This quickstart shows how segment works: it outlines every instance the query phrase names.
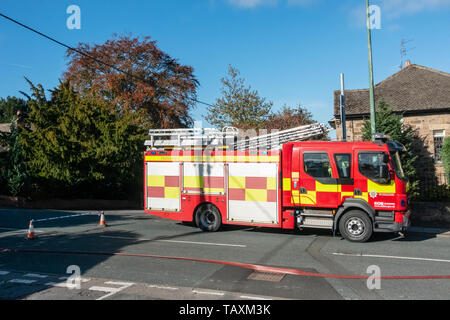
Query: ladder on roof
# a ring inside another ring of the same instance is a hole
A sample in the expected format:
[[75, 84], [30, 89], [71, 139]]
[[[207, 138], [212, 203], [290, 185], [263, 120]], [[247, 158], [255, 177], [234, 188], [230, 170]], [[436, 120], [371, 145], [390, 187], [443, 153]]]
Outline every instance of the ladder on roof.
[[219, 149], [225, 149], [235, 151], [260, 150], [266, 150], [279, 149], [284, 143], [295, 141], [303, 141], [328, 133], [329, 130], [325, 124], [320, 123], [316, 123], [286, 130], [249, 138], [242, 138], [239, 134], [238, 128], [230, 127], [226, 127], [221, 131], [216, 129], [208, 128], [174, 129], [157, 129], [149, 131], [150, 139], [145, 142], [146, 150], [165, 149], [184, 149], [207, 148], [211, 150]]
[[208, 147], [211, 148], [215, 148], [227, 145], [227, 141], [234, 141], [238, 135], [238, 129], [231, 127], [226, 127], [221, 131], [211, 128], [201, 128], [179, 129], [155, 129], [149, 131], [150, 139], [145, 142], [145, 146], [149, 149], [159, 149], [164, 148], [168, 149], [177, 148], [187, 149]]
[[229, 146], [231, 149], [243, 151], [249, 150], [260, 149], [270, 150], [279, 148], [286, 143], [296, 141], [303, 141], [328, 133], [329, 130], [325, 124], [318, 123], [314, 124], [303, 126], [259, 136], [253, 137], [248, 139], [244, 139], [230, 145]]

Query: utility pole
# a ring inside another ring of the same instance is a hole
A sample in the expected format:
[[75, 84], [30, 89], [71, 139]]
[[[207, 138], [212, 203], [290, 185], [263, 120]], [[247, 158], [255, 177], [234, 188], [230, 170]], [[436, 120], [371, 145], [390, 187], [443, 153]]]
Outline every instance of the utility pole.
[[342, 133], [342, 140], [345, 141], [347, 140], [346, 125], [346, 118], [345, 99], [345, 94], [344, 79], [344, 75], [342, 72], [340, 78], [341, 82], [341, 86], [340, 105], [340, 110]]
[[376, 132], [376, 120], [375, 105], [374, 90], [373, 67], [372, 53], [371, 28], [370, 15], [371, 17], [370, 11], [369, 0], [366, 0], [367, 28], [368, 41], [369, 61], [369, 82], [370, 88], [369, 86], [370, 104], [370, 115], [371, 127], [372, 137]]

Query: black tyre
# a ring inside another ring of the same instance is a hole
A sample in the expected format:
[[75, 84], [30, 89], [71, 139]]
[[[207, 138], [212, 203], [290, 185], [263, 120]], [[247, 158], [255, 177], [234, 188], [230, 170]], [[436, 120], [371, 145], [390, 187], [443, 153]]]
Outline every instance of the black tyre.
[[356, 210], [352, 210], [344, 214], [344, 216], [340, 219], [339, 224], [339, 230], [342, 236], [349, 241], [354, 242], [366, 242], [372, 237], [373, 233], [373, 227], [372, 222], [369, 216], [365, 213], [361, 211]]
[[197, 210], [195, 222], [200, 229], [206, 232], [214, 232], [218, 230], [221, 226], [221, 215], [217, 207], [211, 204], [204, 204]]

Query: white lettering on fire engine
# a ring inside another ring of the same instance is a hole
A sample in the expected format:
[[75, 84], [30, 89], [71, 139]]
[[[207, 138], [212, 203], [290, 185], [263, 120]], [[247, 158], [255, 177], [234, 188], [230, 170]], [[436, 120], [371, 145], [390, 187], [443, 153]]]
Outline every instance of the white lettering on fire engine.
[[390, 203], [380, 202], [376, 202], [373, 204], [377, 207], [390, 208], [395, 208], [395, 203]]

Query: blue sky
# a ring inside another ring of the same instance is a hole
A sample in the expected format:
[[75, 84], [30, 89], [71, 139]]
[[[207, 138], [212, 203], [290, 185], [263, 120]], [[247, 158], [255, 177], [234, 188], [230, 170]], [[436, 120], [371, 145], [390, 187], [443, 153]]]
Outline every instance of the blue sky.
[[[220, 80], [226, 73], [229, 64], [237, 67], [250, 86], [273, 103], [276, 110], [284, 104], [296, 105], [300, 103], [310, 110], [317, 121], [326, 122], [333, 117], [333, 90], [339, 89], [339, 73], [345, 72], [347, 89], [368, 88], [367, 42], [364, 17], [365, 0], [167, 0], [163, 1], [145, 0], [116, 1], [112, 0], [42, 0], [38, 1], [1, 0], [0, 11], [61, 41], [74, 46], [80, 42], [103, 43], [115, 33], [131, 32], [135, 36], [151, 36], [161, 49], [184, 64], [193, 66], [200, 85], [197, 98], [213, 104], [220, 94]], [[396, 72], [400, 63], [400, 43], [402, 39], [414, 40], [406, 45], [410, 50], [407, 57], [411, 62], [450, 73], [450, 0], [371, 0], [371, 4], [380, 6], [381, 12], [381, 29], [372, 31], [375, 83], [379, 82]], [[54, 88], [66, 66], [65, 49], [1, 18], [0, 19], [0, 97], [19, 95], [18, 90], [28, 91], [24, 76], [48, 89]], [[81, 8], [81, 30], [70, 30], [66, 27], [67, 7], [74, 4]], [[202, 120], [206, 108], [199, 104], [192, 114], [196, 120]]]

